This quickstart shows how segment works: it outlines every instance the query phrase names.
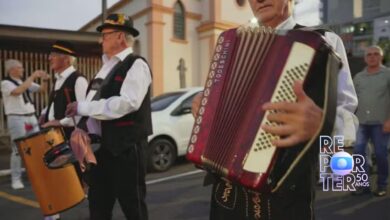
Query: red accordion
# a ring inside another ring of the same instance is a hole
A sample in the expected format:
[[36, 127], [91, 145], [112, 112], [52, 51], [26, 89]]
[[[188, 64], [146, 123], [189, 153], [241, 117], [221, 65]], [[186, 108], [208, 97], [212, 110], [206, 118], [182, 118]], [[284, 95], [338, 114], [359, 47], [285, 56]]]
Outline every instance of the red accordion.
[[[337, 76], [340, 66], [340, 60], [320, 34], [314, 31], [295, 30], [287, 31], [277, 31], [264, 27], [256, 28], [242, 28], [229, 30], [222, 33], [218, 39], [211, 63], [209, 73], [199, 111], [193, 129], [187, 153], [187, 159], [200, 166], [229, 180], [258, 191], [274, 191], [279, 187], [313, 144], [319, 134], [330, 133], [333, 127], [333, 122], [336, 108]], [[292, 147], [288, 161], [280, 161], [280, 150], [272, 145], [271, 141], [280, 137], [272, 135], [262, 130], [261, 125], [266, 124], [273, 125], [266, 119], [268, 112], [261, 109], [264, 102], [297, 101], [292, 87], [295, 80], [304, 80], [304, 89], [317, 105], [323, 109], [324, 115], [318, 135], [307, 142], [300, 145]]]

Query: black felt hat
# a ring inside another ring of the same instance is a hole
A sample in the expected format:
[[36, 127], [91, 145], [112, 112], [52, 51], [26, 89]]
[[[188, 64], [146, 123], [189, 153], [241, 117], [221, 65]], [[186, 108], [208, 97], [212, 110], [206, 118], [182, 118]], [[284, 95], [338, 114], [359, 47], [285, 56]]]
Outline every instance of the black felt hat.
[[70, 42], [66, 41], [58, 40], [53, 44], [51, 48], [51, 52], [54, 52], [69, 55], [76, 57], [77, 57], [77, 55], [72, 44]]
[[105, 20], [103, 24], [97, 27], [96, 31], [100, 32], [105, 28], [110, 28], [119, 30], [124, 31], [131, 34], [131, 35], [135, 37], [139, 35], [139, 31], [133, 27], [133, 20], [129, 17], [123, 14], [110, 14]]

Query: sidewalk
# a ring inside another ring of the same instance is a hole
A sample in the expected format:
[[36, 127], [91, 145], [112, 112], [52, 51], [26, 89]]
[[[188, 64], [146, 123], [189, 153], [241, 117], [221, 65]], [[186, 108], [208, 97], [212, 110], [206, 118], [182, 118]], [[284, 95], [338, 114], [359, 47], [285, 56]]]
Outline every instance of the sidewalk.
[[7, 181], [9, 177], [9, 175], [6, 175], [2, 172], [1, 171], [9, 170], [9, 166], [10, 154], [11, 152], [9, 144], [10, 144], [9, 136], [7, 135], [0, 135], [0, 182]]

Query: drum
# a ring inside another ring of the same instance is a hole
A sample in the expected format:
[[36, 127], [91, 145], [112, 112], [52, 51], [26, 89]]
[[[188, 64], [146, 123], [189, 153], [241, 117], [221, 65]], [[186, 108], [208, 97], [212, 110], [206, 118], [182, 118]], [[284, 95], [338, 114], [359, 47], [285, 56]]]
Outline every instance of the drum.
[[83, 201], [85, 197], [83, 189], [73, 166], [69, 166], [53, 170], [47, 168], [43, 161], [43, 157], [46, 152], [56, 146], [66, 143], [62, 129], [57, 127], [53, 127], [47, 128], [27, 136], [23, 138], [15, 139], [19, 152], [24, 162], [31, 185], [39, 203], [42, 211], [44, 215], [51, 215], [61, 212], [74, 206]]
[[[44, 156], [44, 162], [46, 166], [50, 169], [55, 169], [62, 168], [77, 162], [77, 160], [74, 155], [72, 149], [69, 144], [68, 142], [64, 142], [55, 146], [51, 149], [46, 152]], [[94, 153], [95, 152], [100, 148], [101, 138], [99, 135], [93, 134], [88, 134], [90, 138], [91, 142], [91, 149]]]

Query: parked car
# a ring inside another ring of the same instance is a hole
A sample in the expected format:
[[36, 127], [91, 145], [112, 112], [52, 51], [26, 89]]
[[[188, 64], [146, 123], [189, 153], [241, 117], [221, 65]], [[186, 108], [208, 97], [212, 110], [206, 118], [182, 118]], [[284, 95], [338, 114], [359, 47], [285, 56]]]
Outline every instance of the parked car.
[[164, 171], [169, 169], [173, 164], [178, 156], [182, 156], [186, 154], [186, 152], [194, 121], [191, 111], [192, 100], [196, 94], [204, 89], [201, 87], [194, 87], [166, 93], [153, 98], [151, 104], [152, 112], [153, 134], [148, 139], [149, 145], [146, 153], [148, 170], [155, 171]]

